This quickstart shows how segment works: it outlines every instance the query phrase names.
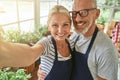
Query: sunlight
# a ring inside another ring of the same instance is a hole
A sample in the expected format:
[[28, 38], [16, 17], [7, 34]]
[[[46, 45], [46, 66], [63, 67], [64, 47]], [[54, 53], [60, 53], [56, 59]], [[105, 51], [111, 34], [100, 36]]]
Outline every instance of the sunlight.
[[[4, 30], [11, 30], [16, 29], [16, 25], [22, 32], [27, 32], [31, 31], [30, 32], [34, 30], [34, 21], [33, 23], [34, 13], [33, 2], [29, 1], [30, 2], [22, 1], [22, 0], [17, 3], [19, 4], [17, 4], [15, 0], [13, 2], [12, 0], [10, 1], [1, 0], [0, 3], [0, 26], [3, 27]], [[20, 21], [22, 22], [17, 22]], [[16, 6], [18, 5], [18, 7]]]

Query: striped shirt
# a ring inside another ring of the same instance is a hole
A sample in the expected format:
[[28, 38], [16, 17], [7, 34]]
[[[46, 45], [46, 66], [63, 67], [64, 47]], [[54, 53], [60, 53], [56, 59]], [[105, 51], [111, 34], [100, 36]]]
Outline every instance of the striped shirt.
[[120, 39], [120, 22], [116, 22], [115, 25], [115, 27], [116, 28], [112, 29], [112, 40], [113, 44], [117, 45], [115, 44], [117, 44], [119, 39]]
[[[48, 37], [45, 37], [38, 41], [38, 44], [43, 44], [45, 48], [45, 50], [42, 55], [41, 58], [41, 62], [40, 60], [41, 64], [39, 65], [41, 65], [41, 69], [44, 73], [48, 74], [51, 70], [53, 65], [53, 63], [55, 59], [55, 52], [54, 45], [52, 43], [51, 36], [46, 36]], [[59, 54], [59, 51], [58, 53], [58, 59], [59, 61], [63, 61], [67, 60], [71, 58], [71, 55], [67, 57], [63, 57], [63, 56]], [[74, 44], [71, 40], [68, 40], [72, 49], [74, 47], [73, 43]]]

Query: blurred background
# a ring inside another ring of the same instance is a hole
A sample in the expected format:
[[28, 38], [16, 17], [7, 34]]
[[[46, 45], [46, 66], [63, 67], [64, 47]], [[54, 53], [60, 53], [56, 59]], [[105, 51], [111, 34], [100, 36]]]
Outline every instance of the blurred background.
[[[42, 37], [42, 34], [46, 32], [47, 26], [46, 27], [47, 16], [49, 12], [50, 9], [55, 5], [59, 4], [64, 6], [70, 11], [72, 10], [72, 6], [73, 0], [0, 0], [0, 35], [2, 35], [5, 40], [12, 42], [17, 42], [26, 43], [30, 45], [31, 45], [35, 43]], [[120, 24], [117, 23], [120, 23], [120, 0], [97, 0], [97, 4], [101, 11], [100, 16], [97, 21], [98, 27], [102, 30], [111, 38], [114, 43], [118, 49], [118, 51], [120, 46], [118, 46], [116, 44], [120, 43], [119, 42], [120, 38]], [[33, 63], [30, 67], [25, 67], [28, 73], [35, 72], [32, 74], [37, 73], [34, 71], [36, 66], [36, 63], [39, 64], [37, 61], [34, 65]], [[119, 67], [118, 76], [120, 80], [120, 65]], [[119, 27], [119, 28], [116, 29], [116, 27]], [[32, 79], [30, 80], [34, 80], [36, 79]], [[113, 30], [114, 28], [114, 32]], [[32, 44], [30, 44], [31, 42]], [[37, 67], [38, 69], [38, 66]]]

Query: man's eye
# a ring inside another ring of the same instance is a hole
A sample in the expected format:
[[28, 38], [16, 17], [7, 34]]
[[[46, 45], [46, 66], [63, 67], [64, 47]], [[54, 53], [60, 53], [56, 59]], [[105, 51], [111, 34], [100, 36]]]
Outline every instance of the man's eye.
[[80, 11], [79, 13], [82, 15], [86, 15], [87, 13], [87, 11]]

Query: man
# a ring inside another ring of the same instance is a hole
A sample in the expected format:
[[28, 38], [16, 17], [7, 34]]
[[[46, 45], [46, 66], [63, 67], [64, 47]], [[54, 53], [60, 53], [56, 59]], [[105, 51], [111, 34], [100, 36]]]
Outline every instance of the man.
[[[70, 11], [70, 14], [72, 14], [72, 16], [74, 27], [76, 32], [73, 33], [70, 37], [70, 39], [75, 41], [75, 46], [74, 50], [75, 58], [75, 62], [73, 70], [72, 80], [117, 80], [118, 62], [118, 52], [114, 45], [112, 43], [110, 39], [103, 31], [99, 31], [95, 23], [97, 18], [99, 17], [100, 11], [101, 10], [97, 9], [96, 0], [74, 0], [73, 9], [73, 11]], [[38, 70], [38, 77], [40, 72]]]
[[75, 45], [76, 45], [75, 50], [75, 69], [73, 75], [73, 80], [80, 80], [78, 79], [85, 80], [117, 80], [117, 76], [118, 62], [118, 58], [117, 54], [118, 54], [117, 50], [113, 44], [112, 43], [108, 36], [101, 31], [99, 31], [96, 27], [95, 20], [99, 17], [100, 11], [101, 10], [97, 9], [96, 0], [75, 0], [73, 6], [73, 11], [69, 13], [72, 13], [73, 25], [74, 23], [75, 31], [78, 33], [76, 34], [71, 35], [71, 39], [77, 40], [76, 39], [76, 38], [79, 33], [79, 37], [78, 40]]

